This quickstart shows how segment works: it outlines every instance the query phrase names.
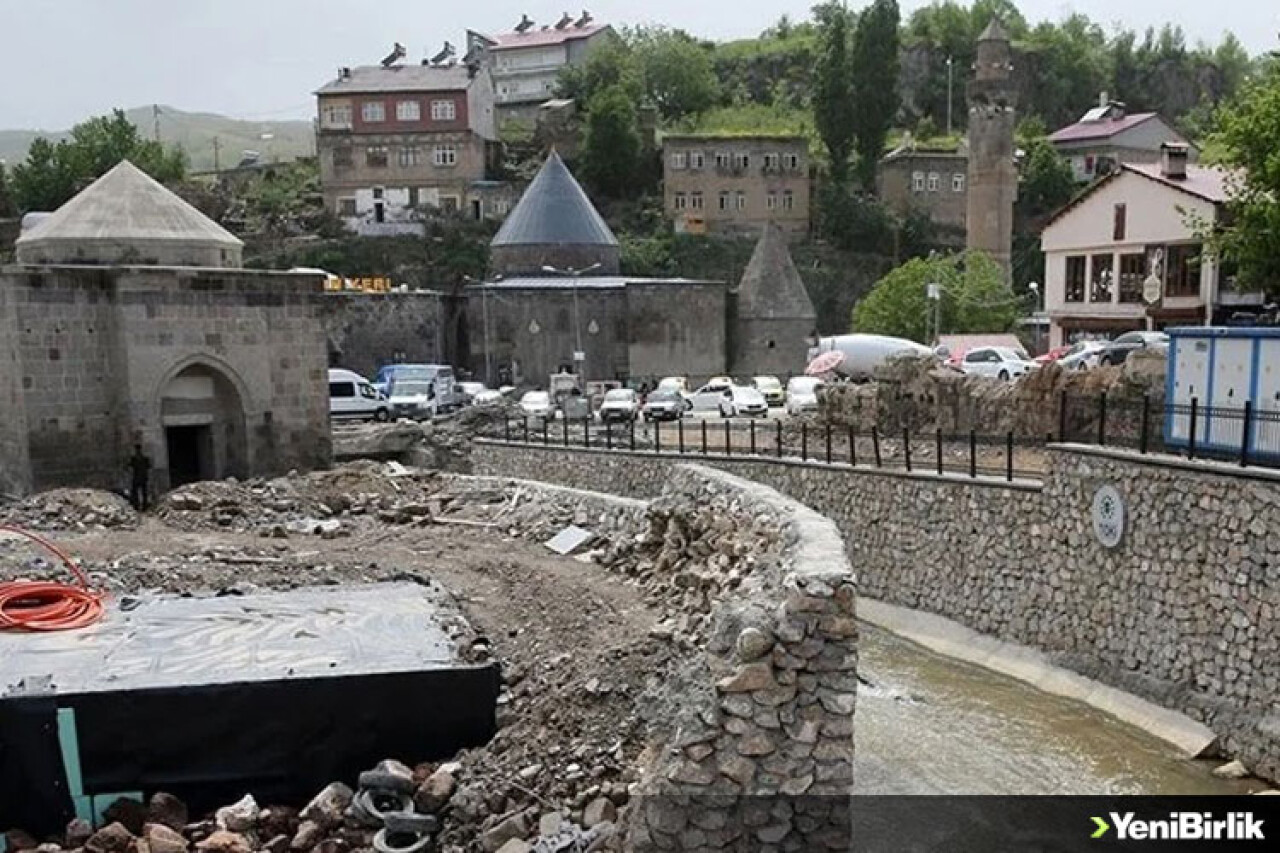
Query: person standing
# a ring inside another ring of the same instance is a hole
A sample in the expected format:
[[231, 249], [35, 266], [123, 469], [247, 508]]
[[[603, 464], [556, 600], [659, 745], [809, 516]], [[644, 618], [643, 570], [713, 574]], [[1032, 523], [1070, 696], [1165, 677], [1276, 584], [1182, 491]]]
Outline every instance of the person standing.
[[129, 500], [136, 511], [141, 512], [146, 511], [148, 504], [148, 498], [149, 476], [151, 468], [151, 460], [143, 453], [142, 444], [135, 444], [133, 454], [129, 459], [127, 465], [130, 472], [130, 485]]

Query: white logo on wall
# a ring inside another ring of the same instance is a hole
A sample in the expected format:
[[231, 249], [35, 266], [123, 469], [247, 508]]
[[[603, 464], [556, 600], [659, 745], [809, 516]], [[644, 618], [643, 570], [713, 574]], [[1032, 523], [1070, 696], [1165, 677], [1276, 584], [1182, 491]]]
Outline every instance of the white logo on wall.
[[1094, 494], [1092, 504], [1092, 520], [1095, 536], [1104, 547], [1113, 548], [1119, 545], [1124, 531], [1124, 507], [1122, 498], [1116, 488], [1110, 485], [1103, 485]]

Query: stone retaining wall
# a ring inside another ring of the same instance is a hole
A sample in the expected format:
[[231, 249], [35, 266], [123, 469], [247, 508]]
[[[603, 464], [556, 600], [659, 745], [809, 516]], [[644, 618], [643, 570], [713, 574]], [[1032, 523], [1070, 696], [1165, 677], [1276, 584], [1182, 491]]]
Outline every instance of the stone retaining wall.
[[[818, 511], [838, 524], [858, 573], [860, 594], [945, 616], [988, 635], [1039, 649], [1054, 663], [1184, 713], [1218, 733], [1223, 748], [1265, 779], [1280, 780], [1280, 538], [1280, 479], [1215, 463], [1167, 465], [1126, 452], [1059, 446], [1050, 450], [1044, 484], [947, 477], [779, 460], [711, 458], [704, 462], [771, 487]], [[652, 454], [545, 448], [480, 441], [473, 456], [477, 471], [515, 473], [628, 494], [651, 495], [668, 477], [677, 459]], [[1126, 533], [1117, 548], [1105, 549], [1093, 534], [1090, 510], [1095, 491], [1105, 483], [1117, 487], [1126, 509]]]

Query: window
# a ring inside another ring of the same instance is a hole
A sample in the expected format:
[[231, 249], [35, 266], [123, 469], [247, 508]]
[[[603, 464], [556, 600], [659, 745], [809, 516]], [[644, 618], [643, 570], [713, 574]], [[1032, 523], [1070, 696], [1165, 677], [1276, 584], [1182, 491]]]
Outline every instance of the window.
[[357, 213], [356, 200], [353, 198], [343, 198], [338, 200], [338, 216], [346, 218], [356, 217]]
[[1091, 276], [1090, 301], [1096, 303], [1110, 303], [1112, 298], [1112, 285], [1114, 277], [1114, 256], [1108, 255], [1094, 255], [1091, 259]]
[[398, 158], [400, 167], [411, 167], [420, 165], [422, 152], [420, 147], [416, 146], [404, 146], [399, 149], [399, 156]]
[[1084, 173], [1087, 175], [1093, 175], [1095, 168], [1095, 160], [1093, 155], [1086, 155], [1084, 159]]
[[671, 160], [671, 167], [674, 169], [685, 169], [687, 162], [687, 156], [685, 152], [673, 152]]
[[704, 154], [700, 151], [696, 151], [689, 154], [689, 167], [692, 169], [702, 169], [704, 166]]
[[952, 191], [956, 193], [963, 193], [965, 189], [965, 175], [962, 173], [954, 173], [952, 177]]
[[777, 192], [769, 192], [766, 196], [766, 206], [768, 210], [773, 210], [777, 208], [778, 196]]
[[332, 398], [354, 398], [356, 394], [355, 382], [329, 382], [329, 396]]
[[741, 169], [745, 169], [749, 167], [749, 156], [744, 153], [735, 153], [733, 156], [733, 168], [736, 170]]
[[433, 121], [452, 121], [456, 119], [456, 103], [452, 100], [433, 100], [431, 106], [431, 117]]
[[350, 129], [352, 123], [352, 108], [348, 103], [339, 105], [325, 105], [321, 111], [321, 125], [325, 128]]
[[721, 191], [719, 194], [719, 209], [724, 212], [730, 208], [730, 193], [726, 191]]
[[385, 104], [381, 101], [371, 101], [362, 104], [362, 120], [366, 123], [379, 123], [385, 121]]
[[440, 198], [440, 207], [444, 212], [451, 213], [456, 213], [459, 208], [459, 199], [455, 196], [445, 196]]
[[780, 163], [780, 155], [777, 153], [766, 153], [763, 157], [763, 165], [765, 170], [770, 171], [775, 171], [779, 169]]
[[793, 153], [791, 154], [787, 154], [784, 159], [787, 169], [795, 171], [799, 169], [799, 156]]
[[782, 205], [783, 209], [789, 211], [794, 209], [794, 193], [790, 189], [783, 192]]
[[1117, 241], [1121, 241], [1125, 239], [1126, 231], [1126, 205], [1122, 203], [1114, 205], [1113, 235], [1113, 239]]
[[410, 187], [408, 190], [408, 206], [411, 208], [417, 208], [420, 203], [420, 189], [417, 187]]
[[728, 168], [731, 162], [731, 158], [728, 152], [718, 151], [715, 155], [715, 161], [716, 167], [721, 169]]
[[403, 100], [397, 102], [396, 109], [396, 115], [397, 121], [406, 122], [418, 122], [421, 118], [421, 106], [419, 102], [415, 100]]
[[1142, 297], [1143, 283], [1147, 274], [1147, 257], [1145, 252], [1121, 255], [1120, 260], [1119, 293], [1119, 301], [1123, 303], [1142, 303]]
[[371, 190], [373, 199], [378, 200], [382, 200], [384, 197], [384, 188], [380, 187], [375, 187]]
[[366, 162], [369, 167], [386, 167], [388, 164], [388, 149], [384, 146], [370, 146], [366, 151]]
[[456, 165], [457, 157], [456, 145], [452, 144], [439, 144], [434, 147], [433, 156], [433, 161], [434, 165], [439, 167], [452, 166]]
[[703, 194], [700, 192], [693, 192], [690, 196], [690, 208], [696, 210], [702, 210], [704, 205], [703, 202]]
[[353, 166], [353, 155], [351, 146], [344, 146], [333, 149], [332, 155], [334, 168], [344, 168]]
[[685, 193], [681, 192], [674, 193], [674, 208], [677, 210], [684, 210], [687, 206], [687, 197]]
[[912, 173], [912, 188], [914, 192], [922, 192], [925, 188], [925, 177], [923, 172], [917, 171]]
[[736, 205], [736, 210], [745, 210], [746, 206], [746, 194], [742, 191], [738, 191], [735, 193]]
[[1175, 245], [1167, 247], [1165, 261], [1165, 296], [1197, 296], [1200, 289], [1201, 246], [1197, 243], [1188, 245]]
[[929, 173], [928, 178], [928, 192], [937, 192], [940, 187], [940, 177], [938, 173]]
[[1086, 260], [1085, 256], [1070, 256], [1065, 259], [1064, 295], [1065, 302], [1083, 302], [1085, 291], [1085, 268]]

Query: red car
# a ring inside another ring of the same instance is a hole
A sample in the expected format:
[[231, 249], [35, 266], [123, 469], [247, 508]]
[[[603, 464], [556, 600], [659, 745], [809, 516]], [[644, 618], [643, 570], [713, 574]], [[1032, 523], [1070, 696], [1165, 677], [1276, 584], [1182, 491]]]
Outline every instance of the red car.
[[1042, 365], [1058, 360], [1069, 353], [1072, 349], [1072, 345], [1066, 345], [1054, 348], [1042, 355], [1036, 357], [1034, 361]]

